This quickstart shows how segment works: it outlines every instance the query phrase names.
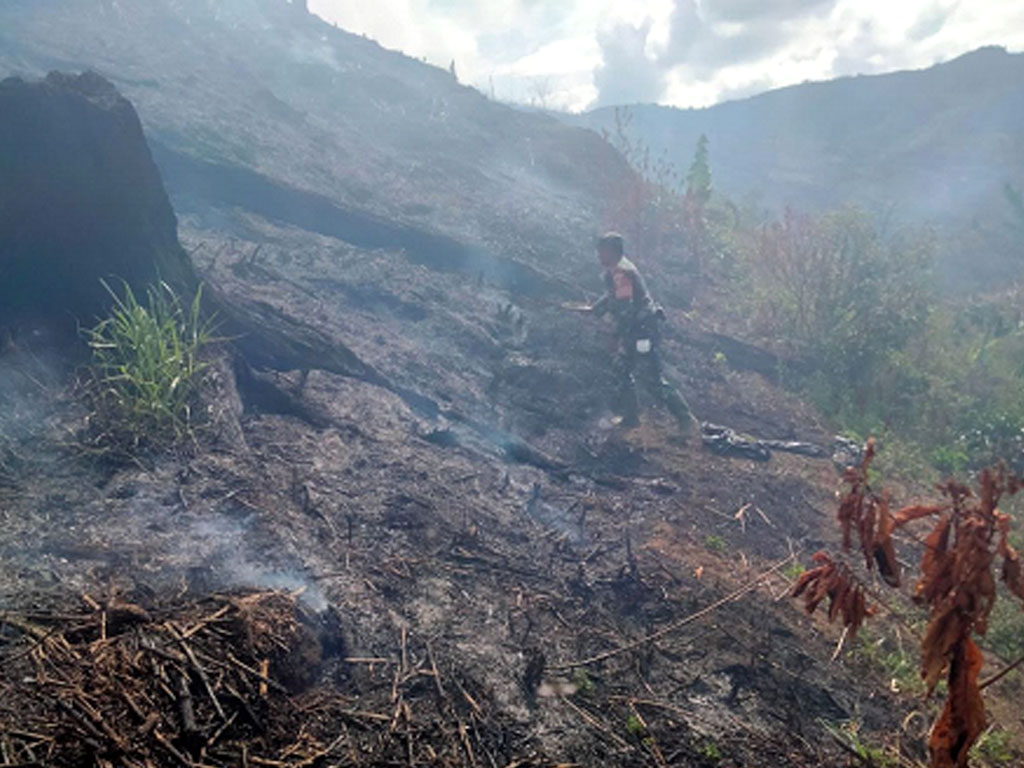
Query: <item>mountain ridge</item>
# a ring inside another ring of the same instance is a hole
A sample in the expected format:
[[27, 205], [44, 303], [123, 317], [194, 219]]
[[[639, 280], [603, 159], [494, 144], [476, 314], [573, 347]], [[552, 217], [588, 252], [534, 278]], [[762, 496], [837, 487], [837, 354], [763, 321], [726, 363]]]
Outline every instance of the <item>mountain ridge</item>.
[[[794, 85], [701, 109], [683, 109], [653, 105], [630, 105], [632, 133], [657, 154], [664, 152], [679, 168], [688, 166], [698, 136], [709, 136], [717, 189], [735, 198], [754, 197], [775, 208], [790, 205], [820, 208], [855, 202], [880, 211], [895, 205], [898, 214], [910, 219], [968, 218], [997, 197], [1002, 182], [1024, 177], [1024, 140], [1015, 128], [1024, 122], [1024, 55], [990, 45], [926, 69], [857, 76]], [[568, 120], [598, 130], [614, 131], [615, 108], [602, 108]]]

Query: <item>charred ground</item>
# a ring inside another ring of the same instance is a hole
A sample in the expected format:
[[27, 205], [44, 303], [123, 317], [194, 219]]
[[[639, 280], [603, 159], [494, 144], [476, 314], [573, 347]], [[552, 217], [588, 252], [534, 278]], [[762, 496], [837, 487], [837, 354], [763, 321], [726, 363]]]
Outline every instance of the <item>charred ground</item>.
[[[492, 104], [438, 72], [266, 0], [246, 15], [231, 3], [92, 3], [77, 29], [68, 3], [4, 5], [2, 54], [9, 70], [65, 63], [117, 71], [138, 106], [180, 217], [179, 235], [230, 339], [214, 350], [202, 400], [209, 422], [198, 443], [180, 454], [144, 457], [140, 465], [111, 465], [83, 455], [76, 442], [85, 414], [70, 385], [76, 358], [23, 330], [5, 348], [0, 470], [0, 602], [8, 618], [34, 614], [45, 638], [12, 629], [0, 672], [2, 726], [42, 736], [38, 749], [79, 747], [80, 728], [38, 703], [42, 695], [67, 699], [68, 688], [40, 686], [40, 671], [72, 675], [46, 643], [60, 637], [83, 659], [139, 650], [131, 643], [170, 642], [161, 622], [190, 628], [225, 604], [209, 595], [255, 589], [304, 590], [299, 613], [317, 615], [320, 655], [287, 655], [268, 670], [275, 680], [298, 662], [308, 676], [275, 705], [282, 731], [259, 742], [244, 728], [224, 737], [222, 764], [245, 764], [241, 746], [254, 745], [253, 764], [380, 764], [551, 765], [823, 765], [847, 758], [823, 724], [855, 720], [868, 733], [889, 733], [909, 705], [872, 682], [872, 669], [830, 661], [833, 638], [783, 600], [788, 562], [832, 539], [830, 506], [837, 476], [830, 460], [776, 454], [768, 464], [715, 456], [657, 426], [663, 415], [652, 411], [643, 428], [625, 433], [599, 429], [611, 386], [606, 327], [558, 311], [561, 300], [579, 298], [591, 272], [590, 235], [607, 220], [602, 184], [626, 166], [597, 136]], [[755, 434], [827, 444], [831, 438], [812, 409], [772, 384], [773, 356], [736, 339], [698, 330], [715, 322], [687, 323], [675, 291], [664, 291], [671, 318], [666, 356], [699, 416]], [[182, 749], [181, 696], [171, 688], [152, 700], [164, 734]], [[292, 52], [285, 70], [269, 70], [251, 42], [267, 21], [289, 35], [257, 38]], [[315, 75], [299, 106], [283, 103], [266, 85], [299, 72]], [[149, 617], [104, 634], [102, 618], [120, 602], [139, 606]], [[146, 29], [176, 23], [181, 39], [146, 41]], [[672, 288], [693, 278], [664, 263], [656, 275]], [[243, 701], [262, 699], [252, 678], [231, 711], [245, 721]], [[302, 732], [330, 749], [288, 753]], [[137, 728], [128, 710], [109, 710], [113, 728]], [[435, 129], [428, 142], [415, 144], [424, 114]], [[157, 760], [174, 765], [174, 752], [150, 743]], [[208, 740], [218, 714], [199, 709]], [[166, 664], [192, 670], [173, 647]]]

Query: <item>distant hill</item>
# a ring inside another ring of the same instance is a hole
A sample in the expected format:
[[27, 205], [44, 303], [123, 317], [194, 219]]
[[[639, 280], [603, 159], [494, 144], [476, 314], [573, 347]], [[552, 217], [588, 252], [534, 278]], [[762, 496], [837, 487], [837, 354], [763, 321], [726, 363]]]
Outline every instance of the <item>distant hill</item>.
[[[702, 133], [709, 137], [716, 188], [734, 198], [754, 197], [766, 206], [830, 207], [852, 201], [910, 219], [932, 219], [968, 215], [996, 197], [1005, 181], [1024, 182], [1024, 56], [990, 46], [929, 69], [802, 84], [703, 109], [680, 109], [651, 105], [631, 105], [633, 134], [683, 168], [689, 164], [697, 140]], [[604, 108], [581, 116], [577, 121], [592, 128], [614, 131], [614, 108]]]
[[[701, 133], [709, 138], [715, 189], [734, 201], [777, 212], [787, 206], [815, 211], [854, 203], [877, 215], [886, 225], [927, 223], [941, 230], [940, 276], [950, 289], [986, 289], [1019, 277], [1024, 269], [1024, 241], [1010, 234], [1014, 214], [1003, 191], [1006, 183], [1024, 187], [1024, 56], [990, 46], [924, 70], [802, 84], [703, 109], [678, 109], [653, 105], [632, 105], [629, 135], [685, 172]], [[601, 131], [615, 132], [615, 108], [605, 108], [565, 119]]]

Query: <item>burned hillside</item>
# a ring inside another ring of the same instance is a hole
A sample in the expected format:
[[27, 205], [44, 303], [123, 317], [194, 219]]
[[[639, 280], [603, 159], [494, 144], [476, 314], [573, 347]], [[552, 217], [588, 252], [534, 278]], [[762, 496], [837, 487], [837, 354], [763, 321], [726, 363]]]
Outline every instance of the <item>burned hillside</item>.
[[[71, 765], [83, 760], [238, 762], [240, 754], [290, 765], [329, 760], [376, 764], [398, 753], [439, 764], [535, 764], [580, 759], [614, 764], [687, 763], [713, 748], [737, 764], [768, 751], [793, 764], [817, 764], [822, 747], [816, 716], [879, 718], [880, 707], [800, 641], [799, 619], [772, 600], [787, 584], [781, 568], [818, 538], [831, 463], [780, 454], [771, 467], [703, 454], [696, 440], [681, 441], [653, 425], [627, 437], [595, 428], [608, 378], [599, 334], [557, 312], [543, 289], [504, 290], [472, 274], [457, 275], [410, 262], [403, 251], [372, 250], [250, 217], [251, 242], [184, 227], [184, 241], [226, 327], [235, 329], [216, 355], [203, 399], [214, 415], [198, 447], [135, 466], [92, 460], [74, 445], [83, 411], [66, 386], [67, 363], [41, 366], [31, 334], [16, 337], [4, 367], [21, 385], [5, 389], [11, 414], [30, 411], [5, 455], [3, 561], [5, 726], [14, 759]], [[292, 590], [325, 627], [311, 657], [287, 637], [277, 641], [283, 657], [250, 652], [227, 680], [217, 670], [233, 657], [203, 642], [208, 596], [255, 588]], [[744, 386], [694, 365], [688, 388], [704, 392], [726, 414], [745, 399]], [[263, 703], [257, 665], [265, 662], [266, 687], [298, 674], [304, 681], [291, 705]], [[319, 735], [277, 706], [308, 706]], [[679, 621], [728, 595], [709, 623]], [[117, 705], [107, 699], [123, 686], [145, 686], [157, 686]], [[131, 655], [151, 646], [161, 666], [152, 672]], [[269, 742], [246, 719], [281, 732]], [[730, 514], [745, 505], [752, 515], [740, 525]]]
[[[162, 255], [186, 253], [214, 327], [193, 401], [195, 427], [172, 449], [96, 456], [90, 403], [80, 395], [85, 345], [38, 334], [35, 319], [3, 329], [0, 370], [0, 758], [9, 765], [483, 765], [830, 765], [856, 759], [839, 729], [845, 722], [919, 757], [923, 736], [906, 700], [869, 662], [831, 658], [838, 635], [784, 602], [798, 564], [834, 538], [831, 507], [837, 479], [832, 433], [817, 410], [778, 385], [779, 355], [717, 330], [716, 318], [687, 318], [684, 296], [702, 278], [681, 261], [650, 263], [655, 290], [666, 303], [665, 360], [697, 415], [757, 454], [708, 450], [698, 434], [684, 436], [653, 406], [635, 430], [609, 427], [611, 327], [561, 306], [596, 294], [593, 234], [618, 222], [606, 190], [637, 179], [623, 158], [594, 134], [489, 102], [445, 73], [331, 28], [284, 2], [214, 3], [199, 0], [123, 3], [90, 0], [86, 12], [59, 1], [29, 13], [21, 2], [0, 7], [0, 66], [29, 74], [52, 66], [100, 73], [47, 81], [93, 84], [124, 110], [106, 76], [134, 103], [179, 222], [169, 249], [140, 250], [133, 265], [165, 275]], [[83, 281], [120, 273], [118, 248]], [[169, 225], [163, 209], [151, 222], [154, 241]], [[88, 199], [93, 187], [81, 183], [67, 194]], [[169, 28], [180, 34], [164, 40], [147, 30]]]

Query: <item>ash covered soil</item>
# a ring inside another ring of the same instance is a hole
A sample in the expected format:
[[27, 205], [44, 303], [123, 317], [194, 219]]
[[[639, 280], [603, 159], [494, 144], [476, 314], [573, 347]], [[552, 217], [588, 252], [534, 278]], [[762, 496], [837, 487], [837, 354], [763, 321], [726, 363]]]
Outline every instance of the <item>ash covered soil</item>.
[[[718, 457], [672, 433], [667, 414], [649, 410], [643, 427], [627, 432], [601, 429], [604, 330], [535, 306], [508, 306], [469, 278], [396, 267], [400, 254], [354, 251], [343, 243], [250, 220], [264, 247], [185, 227], [182, 234], [205, 281], [240, 309], [310, 329], [311, 345], [339, 335], [355, 350], [327, 371], [314, 366], [279, 371], [252, 365], [235, 349], [220, 349], [204, 397], [212, 422], [196, 447], [145, 466], [109, 467], [80, 454], [73, 441], [81, 416], [59, 368], [23, 351], [8, 353], [9, 437], [0, 487], [0, 602], [7, 611], [92, 615], [121, 601], [197, 621], [207, 596], [245, 589], [297, 590], [327, 652], [301, 661], [309, 677], [286, 697], [309, 714], [271, 707], [284, 731], [262, 756], [296, 766], [312, 756], [324, 764], [579, 765], [825, 765], [841, 758], [819, 722], [857, 719], [867, 729], [886, 727], [903, 706], [853, 668], [828, 661], [836, 637], [804, 617], [787, 599], [783, 567], [759, 577], [794, 552], [806, 557], [832, 535], [831, 501], [838, 477], [831, 461], [776, 453], [768, 463]], [[695, 409], [764, 434], [790, 424], [794, 436], [823, 440], [809, 414], [755, 373], [725, 372], [690, 348], [682, 377]], [[0, 668], [0, 686], [31, 697], [33, 667], [28, 657]], [[437, 390], [465, 392], [458, 404], [409, 393], [417, 371], [437, 382]], [[74, 734], [43, 711], [22, 729], [67, 741]], [[305, 733], [324, 749], [289, 754], [285, 746]], [[400, 330], [412, 322], [425, 340], [437, 333], [437, 344], [410, 343]], [[181, 728], [172, 698], [162, 727], [171, 737]], [[683, 620], [746, 586], [751, 588], [694, 621]], [[269, 669], [273, 679], [296, 660], [288, 655]], [[368, 274], [378, 275], [375, 294], [366, 287]], [[5, 718], [26, 716], [0, 706]]]
[[[768, 463], [717, 456], [671, 433], [667, 414], [650, 409], [636, 431], [602, 430], [610, 394], [609, 327], [558, 309], [598, 285], [589, 243], [602, 227], [627, 229], [610, 189], [633, 180], [625, 161], [596, 135], [496, 104], [439, 71], [328, 26], [282, 1], [51, 2], [0, 6], [0, 72], [97, 69], [114, 79], [140, 110], [129, 114], [137, 160], [152, 147], [179, 220], [178, 235], [224, 329], [201, 397], [207, 425], [188, 449], [117, 466], [91, 456], [80, 445], [85, 415], [72, 382], [84, 356], [24, 324], [0, 345], [0, 726], [4, 762], [59, 765], [831, 765], [847, 759], [821, 723], [854, 720], [869, 734], [903, 721], [905, 704], [853, 664], [829, 661], [837, 637], [784, 600], [790, 563], [833, 541], [832, 503], [838, 477], [830, 460], [776, 453]], [[637, 257], [669, 314], [664, 358], [699, 417], [762, 437], [830, 444], [817, 413], [772, 383], [775, 357], [721, 331], [710, 289], [672, 261], [652, 265]], [[57, 77], [46, 86], [73, 100], [110, 86]], [[63, 251], [49, 249], [47, 266], [28, 248], [30, 274], [60, 276]], [[41, 278], [39, 307], [53, 311]], [[61, 233], [41, 219], [37, 236]]]

